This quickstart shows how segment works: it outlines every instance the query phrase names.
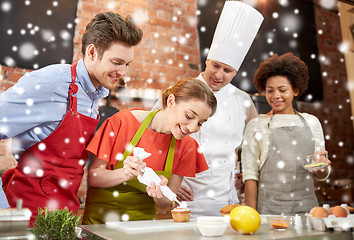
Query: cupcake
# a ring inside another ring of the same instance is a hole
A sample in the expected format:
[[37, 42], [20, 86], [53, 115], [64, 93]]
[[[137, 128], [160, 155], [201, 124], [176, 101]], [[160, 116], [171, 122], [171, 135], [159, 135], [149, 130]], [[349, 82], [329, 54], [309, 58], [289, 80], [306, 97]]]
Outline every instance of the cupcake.
[[223, 208], [220, 210], [220, 212], [222, 216], [229, 215], [232, 209], [236, 207], [240, 206], [240, 204], [236, 204], [232, 205], [230, 204], [228, 205], [227, 205]]
[[188, 222], [190, 219], [190, 213], [191, 215], [190, 209], [186, 208], [183, 208], [177, 207], [173, 209], [172, 208], [171, 212], [174, 222]]

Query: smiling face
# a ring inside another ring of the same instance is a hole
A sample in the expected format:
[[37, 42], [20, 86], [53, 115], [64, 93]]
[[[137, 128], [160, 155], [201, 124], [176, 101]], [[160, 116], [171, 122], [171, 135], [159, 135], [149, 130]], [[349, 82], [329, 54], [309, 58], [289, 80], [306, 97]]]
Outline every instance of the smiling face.
[[126, 75], [129, 64], [133, 61], [134, 52], [134, 48], [124, 43], [116, 42], [117, 43], [112, 43], [110, 47], [102, 54], [101, 58], [99, 57], [98, 50], [92, 43], [87, 48], [85, 57], [84, 62], [90, 76], [92, 82], [96, 89], [100, 85], [108, 89], [112, 89], [121, 84], [122, 84], [123, 78]]
[[176, 102], [173, 93], [168, 98], [167, 108], [166, 111], [168, 111], [167, 126], [169, 132], [178, 140], [182, 139], [186, 136], [192, 133], [199, 131], [203, 123], [207, 121], [211, 114], [212, 110], [209, 105], [203, 101], [193, 98], [189, 100]]
[[272, 108], [274, 114], [294, 114], [292, 103], [294, 97], [298, 95], [299, 91], [298, 89], [293, 89], [293, 88], [288, 79], [282, 76], [273, 76], [268, 79], [266, 83], [266, 98], [268, 103]]
[[218, 91], [223, 87], [230, 83], [236, 74], [237, 72], [235, 69], [228, 65], [224, 64], [220, 62], [209, 59], [207, 59], [206, 62], [206, 66], [205, 71], [203, 76], [209, 87], [214, 91]]

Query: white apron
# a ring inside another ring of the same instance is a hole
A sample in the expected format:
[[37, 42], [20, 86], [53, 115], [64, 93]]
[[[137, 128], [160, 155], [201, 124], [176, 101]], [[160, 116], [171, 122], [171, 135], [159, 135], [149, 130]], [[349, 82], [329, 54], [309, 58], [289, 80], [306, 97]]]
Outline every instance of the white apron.
[[194, 195], [194, 201], [185, 202], [190, 209], [192, 218], [196, 218], [199, 216], [221, 216], [220, 210], [224, 207], [229, 204], [233, 204], [238, 202], [237, 195], [234, 185], [234, 175], [232, 171], [228, 170], [208, 170], [200, 174], [195, 178], [185, 178], [182, 185], [186, 186], [193, 191]]

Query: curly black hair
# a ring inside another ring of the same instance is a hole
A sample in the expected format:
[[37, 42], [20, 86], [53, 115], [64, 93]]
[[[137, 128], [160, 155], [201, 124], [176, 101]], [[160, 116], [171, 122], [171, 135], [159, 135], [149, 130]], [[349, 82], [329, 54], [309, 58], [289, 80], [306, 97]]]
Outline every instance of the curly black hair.
[[266, 86], [267, 80], [271, 77], [278, 76], [282, 76], [288, 79], [293, 89], [299, 89], [298, 97], [305, 92], [308, 86], [308, 82], [309, 78], [307, 65], [299, 58], [292, 53], [288, 52], [280, 56], [276, 54], [273, 55], [265, 61], [261, 63], [254, 77], [254, 83], [259, 92], [262, 92], [266, 90]]

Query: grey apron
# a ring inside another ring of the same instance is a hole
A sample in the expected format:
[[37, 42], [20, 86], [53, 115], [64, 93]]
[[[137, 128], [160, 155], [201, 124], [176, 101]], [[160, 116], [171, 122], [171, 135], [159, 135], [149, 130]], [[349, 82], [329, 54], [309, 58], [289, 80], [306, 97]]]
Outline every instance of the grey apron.
[[319, 205], [315, 194], [314, 185], [314, 181], [312, 175], [303, 168], [300, 163], [300, 159], [309, 154], [314, 154], [315, 145], [311, 131], [305, 119], [299, 114], [295, 112], [303, 122], [305, 126], [272, 127], [272, 118], [268, 126], [270, 131], [268, 156], [260, 170], [260, 174], [258, 186], [257, 211], [261, 214], [292, 214], [309, 212], [314, 207]]

